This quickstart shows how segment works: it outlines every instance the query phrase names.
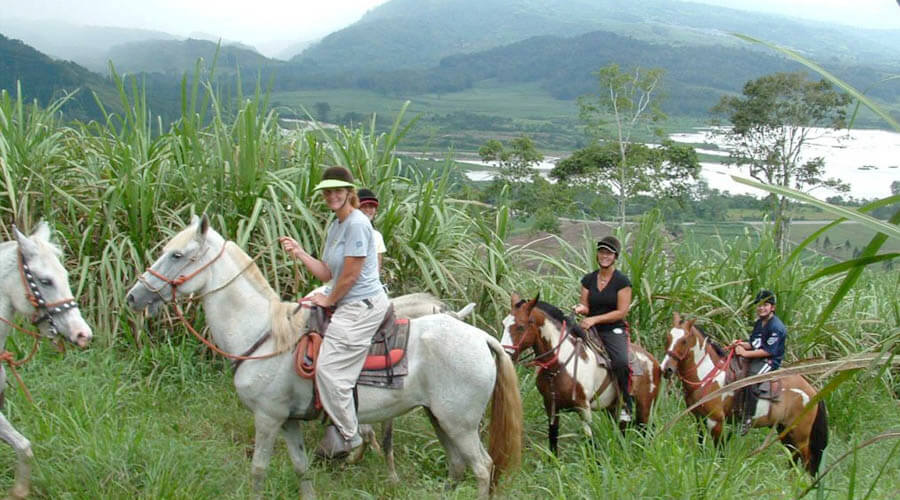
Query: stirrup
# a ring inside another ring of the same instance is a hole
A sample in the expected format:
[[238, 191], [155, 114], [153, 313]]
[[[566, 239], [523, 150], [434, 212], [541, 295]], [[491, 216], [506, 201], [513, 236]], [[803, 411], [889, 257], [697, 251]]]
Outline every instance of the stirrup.
[[747, 418], [749, 419], [745, 419], [742, 423], [740, 434], [742, 436], [744, 436], [749, 433], [749, 432], [752, 427], [752, 418]]
[[620, 411], [619, 417], [619, 421], [625, 423], [629, 423], [633, 420], [629, 412], [624, 408], [623, 407]]

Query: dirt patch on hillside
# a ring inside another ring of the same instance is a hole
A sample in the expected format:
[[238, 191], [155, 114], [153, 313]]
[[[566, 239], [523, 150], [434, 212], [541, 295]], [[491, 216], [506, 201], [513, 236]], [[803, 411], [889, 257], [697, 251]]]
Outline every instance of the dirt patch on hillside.
[[[605, 222], [575, 221], [560, 219], [560, 232], [557, 236], [570, 244], [577, 246], [582, 243], [585, 231], [589, 231], [592, 240], [596, 241], [612, 233], [613, 227]], [[561, 254], [561, 248], [558, 242], [550, 233], [541, 231], [533, 233], [525, 233], [512, 237], [507, 240], [508, 245], [523, 245], [531, 243], [528, 248], [550, 256], [557, 256]]]

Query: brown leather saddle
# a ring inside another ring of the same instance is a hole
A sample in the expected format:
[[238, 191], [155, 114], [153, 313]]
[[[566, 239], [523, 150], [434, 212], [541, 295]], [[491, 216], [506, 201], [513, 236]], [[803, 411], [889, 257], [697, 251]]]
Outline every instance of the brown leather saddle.
[[[735, 356], [725, 369], [726, 371], [726, 385], [748, 376], [750, 361], [746, 358]], [[773, 401], [778, 400], [780, 395], [783, 390], [783, 384], [781, 380], [775, 379], [776, 380], [766, 381], [758, 384], [755, 390], [759, 399], [764, 399]], [[755, 386], [749, 386], [750, 389]]]
[[[409, 320], [396, 318], [392, 304], [390, 305], [372, 340], [362, 372], [358, 381], [360, 385], [371, 385], [390, 388], [402, 388], [402, 376], [408, 374], [406, 350], [409, 337]], [[322, 332], [327, 332], [331, 314], [320, 307], [313, 307], [307, 322], [306, 332], [302, 335], [294, 354], [294, 367], [299, 376], [314, 380], [316, 364], [323, 337]]]

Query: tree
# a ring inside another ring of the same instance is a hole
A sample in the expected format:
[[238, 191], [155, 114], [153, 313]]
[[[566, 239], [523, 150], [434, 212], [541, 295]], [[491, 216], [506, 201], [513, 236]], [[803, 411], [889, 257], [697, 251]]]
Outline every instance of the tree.
[[[626, 203], [637, 193], [648, 192], [677, 191], [690, 179], [697, 179], [699, 175], [699, 164], [692, 148], [667, 141], [659, 150], [634, 141], [633, 135], [641, 129], [658, 137], [663, 133], [652, 126], [666, 118], [660, 109], [658, 93], [663, 73], [661, 69], [643, 70], [637, 67], [624, 72], [614, 63], [596, 72], [599, 94], [582, 96], [578, 98], [579, 116], [593, 145], [578, 151], [555, 168], [552, 175], [561, 180], [571, 180], [594, 185], [598, 190], [604, 185], [612, 184], [617, 201], [620, 224], [624, 225]], [[609, 116], [613, 123], [606, 123]]]
[[896, 195], [900, 194], [900, 181], [893, 181], [891, 185], [891, 191], [892, 195]]
[[667, 140], [657, 148], [640, 143], [631, 143], [624, 146], [614, 142], [593, 145], [575, 152], [551, 170], [550, 176], [563, 182], [590, 187], [598, 193], [610, 189], [615, 195], [620, 223], [624, 224], [626, 200], [632, 199], [639, 194], [650, 194], [656, 197], [679, 197], [688, 193], [694, 181], [698, 178], [700, 167], [698, 157], [692, 147]]
[[534, 168], [543, 159], [543, 155], [537, 151], [532, 140], [526, 136], [521, 136], [511, 140], [508, 150], [499, 140], [491, 139], [479, 148], [479, 155], [484, 162], [493, 162], [499, 167], [494, 181], [495, 188], [507, 183], [515, 205], [523, 186], [531, 181], [536, 172]]
[[316, 112], [316, 116], [319, 121], [327, 122], [328, 120], [331, 109], [330, 103], [320, 101], [315, 103], [314, 106]]
[[[747, 168], [751, 177], [763, 183], [807, 191], [820, 187], [828, 187], [844, 192], [850, 188], [838, 179], [824, 179], [824, 159], [819, 157], [803, 162], [801, 156], [804, 146], [814, 139], [824, 134], [824, 129], [838, 129], [843, 126], [850, 97], [837, 91], [824, 79], [817, 82], [808, 80], [806, 73], [776, 73], [745, 83], [741, 97], [726, 96], [712, 109], [713, 113], [728, 120], [733, 125], [729, 128], [717, 128], [715, 134], [725, 141], [730, 150], [730, 163]], [[789, 197], [770, 195], [770, 207], [775, 224], [776, 247], [783, 253], [790, 222]]]

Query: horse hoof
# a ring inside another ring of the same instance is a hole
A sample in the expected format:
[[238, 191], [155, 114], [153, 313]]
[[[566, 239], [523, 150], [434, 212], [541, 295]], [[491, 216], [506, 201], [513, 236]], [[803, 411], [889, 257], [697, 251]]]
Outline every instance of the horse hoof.
[[300, 498], [306, 500], [316, 500], [316, 493], [313, 487], [311, 480], [302, 480], [300, 487]]

